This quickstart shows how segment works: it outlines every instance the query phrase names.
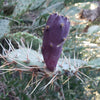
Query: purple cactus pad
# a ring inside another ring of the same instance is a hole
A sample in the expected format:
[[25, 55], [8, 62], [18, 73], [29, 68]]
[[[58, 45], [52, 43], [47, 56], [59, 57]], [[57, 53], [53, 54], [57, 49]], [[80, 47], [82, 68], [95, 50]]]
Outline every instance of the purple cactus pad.
[[43, 41], [42, 49], [42, 53], [44, 58], [45, 64], [46, 62], [47, 69], [51, 70], [49, 71], [54, 71], [56, 67], [58, 60], [61, 54], [62, 48], [63, 45], [69, 32], [70, 23], [66, 17], [58, 15], [56, 13], [51, 15], [49, 16], [51, 17], [49, 17], [45, 27]]

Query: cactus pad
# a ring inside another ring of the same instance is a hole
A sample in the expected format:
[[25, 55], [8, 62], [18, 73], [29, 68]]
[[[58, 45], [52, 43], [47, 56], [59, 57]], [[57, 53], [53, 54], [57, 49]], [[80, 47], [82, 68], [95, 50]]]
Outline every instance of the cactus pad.
[[59, 59], [62, 49], [62, 47], [64, 43], [69, 32], [70, 23], [66, 17], [58, 15], [56, 13], [51, 15], [50, 16], [46, 24], [44, 34], [43, 40], [42, 53], [44, 58], [45, 64], [46, 62], [47, 69], [51, 70], [49, 71], [54, 71], [56, 67], [58, 59]]

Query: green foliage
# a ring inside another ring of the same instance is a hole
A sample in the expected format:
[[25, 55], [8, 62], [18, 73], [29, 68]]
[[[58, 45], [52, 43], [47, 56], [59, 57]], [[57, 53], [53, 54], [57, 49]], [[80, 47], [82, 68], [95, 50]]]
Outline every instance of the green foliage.
[[[77, 3], [89, 2], [93, 2], [94, 0], [65, 0], [65, 3], [67, 6]], [[95, 0], [97, 1], [98, 1], [100, 0]]]
[[0, 39], [5, 35], [9, 33], [10, 31], [10, 25], [9, 27], [10, 21], [5, 19], [0, 19]]
[[15, 43], [16, 44], [15, 40], [17, 40], [19, 42], [22, 40], [25, 44], [26, 45], [32, 43], [32, 47], [30, 48], [34, 48], [32, 49], [36, 50], [40, 47], [38, 46], [41, 45], [42, 41], [41, 39], [35, 36], [33, 36], [33, 35], [26, 32], [18, 32], [14, 34], [9, 34], [5, 35], [4, 39], [5, 38], [12, 40], [14, 44]]
[[37, 1], [39, 0], [34, 0], [34, 4], [33, 2], [31, 6], [29, 9], [32, 10], [36, 10], [42, 6], [46, 1], [47, 0], [43, 0]]
[[96, 25], [92, 25], [92, 26], [88, 28], [88, 32], [85, 34], [92, 34], [96, 33], [100, 31], [100, 26]]
[[95, 58], [97, 59], [92, 60], [88, 63], [91, 67], [92, 65], [92, 69], [93, 68], [99, 69], [100, 67], [100, 58]]
[[4, 0], [1, 0], [0, 3], [0, 8], [1, 10]]
[[[64, 7], [64, 2], [57, 2], [57, 3], [50, 6], [49, 6], [44, 10], [43, 11], [41, 14], [42, 15], [49, 13], [53, 13], [54, 10], [56, 13], [56, 10], [59, 11]], [[58, 8], [59, 8], [59, 9], [58, 10]]]
[[20, 0], [22, 1], [18, 0], [17, 3], [16, 7], [15, 8], [12, 16], [14, 17], [18, 17], [25, 13], [29, 8], [32, 4], [32, 2], [33, 4], [35, 0], [26, 0], [28, 1], [24, 0]]

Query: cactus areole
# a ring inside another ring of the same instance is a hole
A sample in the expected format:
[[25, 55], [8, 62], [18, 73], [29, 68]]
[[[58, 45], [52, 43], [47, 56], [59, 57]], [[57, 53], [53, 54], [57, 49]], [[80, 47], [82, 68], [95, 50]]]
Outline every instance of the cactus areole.
[[46, 64], [47, 69], [51, 71], [54, 71], [56, 67], [57, 63], [61, 53], [63, 45], [69, 32], [70, 23], [68, 19], [66, 17], [62, 16], [59, 15], [55, 13], [55, 14], [50, 15], [50, 17], [49, 17], [45, 27], [43, 40], [42, 51], [43, 56], [44, 60], [44, 61]]

